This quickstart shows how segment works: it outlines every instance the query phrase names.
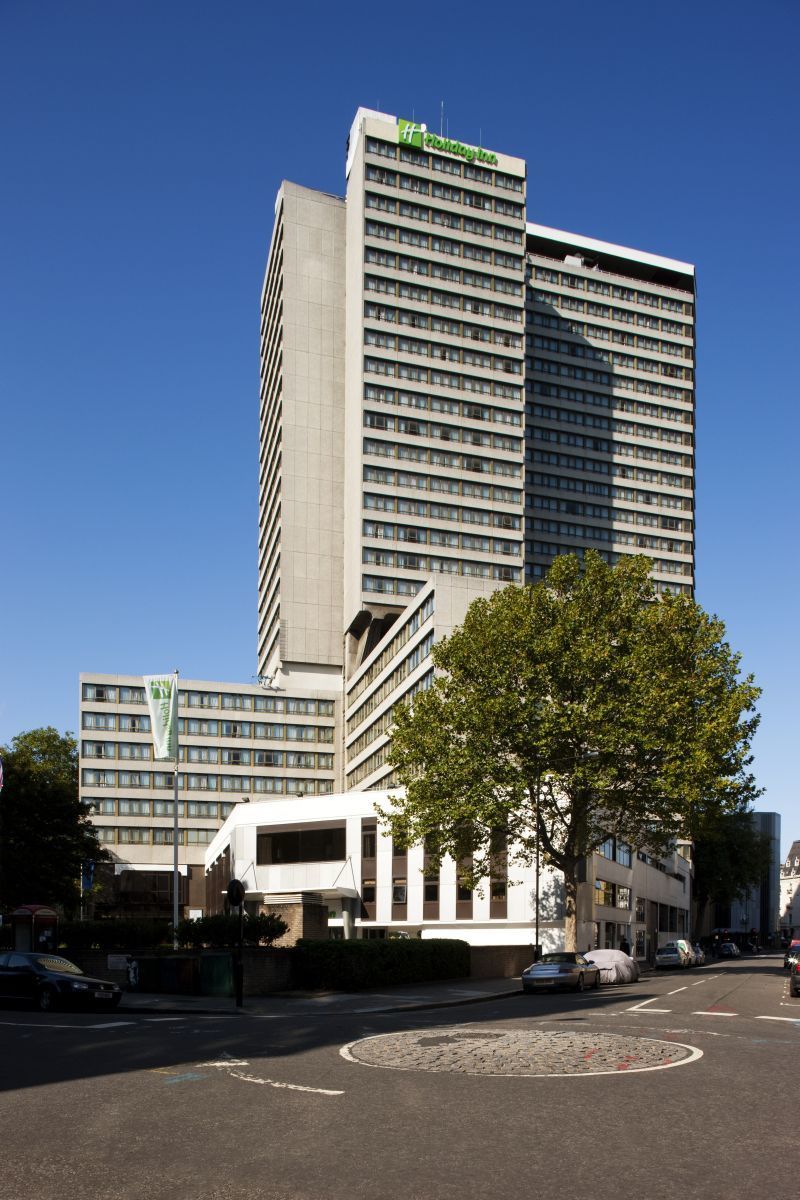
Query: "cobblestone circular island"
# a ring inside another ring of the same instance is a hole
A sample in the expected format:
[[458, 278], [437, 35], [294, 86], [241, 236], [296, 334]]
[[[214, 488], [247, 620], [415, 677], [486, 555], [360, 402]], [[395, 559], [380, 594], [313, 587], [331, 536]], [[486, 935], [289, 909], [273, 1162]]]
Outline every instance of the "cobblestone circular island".
[[395, 1070], [494, 1076], [540, 1077], [597, 1075], [649, 1071], [688, 1064], [702, 1057], [702, 1051], [692, 1046], [665, 1040], [574, 1031], [514, 1030], [483, 1027], [455, 1026], [376, 1035], [350, 1043], [339, 1051], [344, 1058], [362, 1065]]

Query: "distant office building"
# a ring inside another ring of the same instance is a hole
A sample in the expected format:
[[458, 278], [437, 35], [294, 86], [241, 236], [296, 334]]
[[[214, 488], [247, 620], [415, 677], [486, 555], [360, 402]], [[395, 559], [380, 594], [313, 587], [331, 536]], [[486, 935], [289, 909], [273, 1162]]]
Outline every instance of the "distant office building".
[[800, 926], [800, 841], [794, 841], [786, 858], [780, 866], [779, 893], [778, 909], [780, 917], [780, 928], [783, 935], [793, 937]]
[[745, 944], [754, 938], [765, 946], [784, 924], [785, 910], [781, 912], [780, 904], [785, 866], [781, 867], [780, 850], [781, 824], [780, 813], [753, 812], [751, 816], [755, 829], [768, 837], [771, 850], [770, 866], [757, 886], [748, 890], [742, 898], [727, 905], [718, 905], [713, 916], [715, 931], [729, 932], [734, 941]]

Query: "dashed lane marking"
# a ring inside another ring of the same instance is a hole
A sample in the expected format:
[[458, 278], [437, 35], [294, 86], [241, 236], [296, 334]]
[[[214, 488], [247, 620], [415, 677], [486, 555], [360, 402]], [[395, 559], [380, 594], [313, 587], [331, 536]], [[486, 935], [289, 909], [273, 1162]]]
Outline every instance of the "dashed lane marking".
[[668, 995], [673, 995], [677, 994], [682, 991], [687, 989], [689, 985], [685, 985], [666, 994]]
[[690, 1015], [696, 1015], [718, 1017], [737, 1017], [739, 1014], [735, 1012], [723, 1010], [715, 1010], [703, 1010], [693, 1011]]
[[136, 1022], [130, 1021], [117, 1021], [115, 1022], [106, 1022], [93, 1024], [89, 1024], [78, 1027], [84, 1029], [107, 1029], [133, 1025]]
[[786, 1022], [794, 1024], [800, 1024], [800, 1018], [795, 1018], [780, 1016], [759, 1015], [754, 1019]]
[[[647, 1006], [651, 1005], [657, 1001], [660, 997], [654, 997], [625, 1010], [629, 1012], [644, 1010], [643, 1009]], [[654, 1013], [667, 1013], [672, 1010], [666, 1009], [660, 1009], [648, 1008], [647, 1012]]]

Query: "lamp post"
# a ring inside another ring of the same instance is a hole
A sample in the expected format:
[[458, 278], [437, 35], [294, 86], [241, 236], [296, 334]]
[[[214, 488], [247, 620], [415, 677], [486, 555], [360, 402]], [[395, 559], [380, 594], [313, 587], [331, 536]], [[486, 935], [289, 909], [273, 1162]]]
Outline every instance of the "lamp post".
[[539, 940], [540, 932], [540, 836], [539, 829], [541, 769], [537, 762], [535, 793], [535, 826], [536, 832], [535, 855], [535, 960], [538, 961], [540, 954], [540, 944]]

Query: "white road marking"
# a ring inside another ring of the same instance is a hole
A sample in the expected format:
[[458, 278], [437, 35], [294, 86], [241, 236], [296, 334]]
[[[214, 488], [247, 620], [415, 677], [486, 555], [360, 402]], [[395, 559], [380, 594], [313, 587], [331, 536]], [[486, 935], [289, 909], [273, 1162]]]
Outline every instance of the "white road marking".
[[277, 1081], [247, 1074], [232, 1068], [249, 1066], [249, 1060], [235, 1059], [224, 1050], [220, 1059], [197, 1064], [202, 1067], [212, 1067], [224, 1069], [230, 1077], [264, 1086], [324, 1095], [337, 1096], [345, 1094], [342, 1090], [333, 1090]]
[[[644, 1001], [626, 1010], [629, 1012], [638, 1011], [655, 1002], [660, 997], [654, 997], [649, 1000]], [[660, 1013], [666, 1013], [672, 1011], [665, 1009], [648, 1009], [649, 1012]]]
[[233, 1077], [244, 1081], [277, 1088], [333, 1096], [337, 1096], [345, 1094], [342, 1090], [331, 1090], [271, 1080], [245, 1074], [235, 1070], [229, 1070], [228, 1074]]
[[235, 1066], [249, 1066], [249, 1060], [235, 1059], [231, 1057], [226, 1057], [219, 1060], [213, 1060], [197, 1064], [202, 1067], [216, 1067], [229, 1068]]
[[132, 1021], [117, 1021], [115, 1022], [106, 1022], [81, 1026], [76, 1028], [89, 1029], [105, 1029], [132, 1025], [136, 1023]]
[[800, 1024], [800, 1018], [794, 1018], [779, 1016], [756, 1016], [755, 1019], [778, 1021]]
[[717, 1017], [735, 1017], [739, 1015], [734, 1012], [722, 1011], [700, 1010], [691, 1013], [691, 1015], [699, 1015]]
[[39, 1023], [8, 1021], [1, 1021], [0, 1025], [3, 1026], [37, 1028], [80, 1029], [80, 1026], [63, 1024], [47, 1023], [43, 1022]]
[[687, 989], [689, 985], [685, 985], [666, 994], [668, 995], [673, 995], [677, 994], [682, 991]]
[[184, 1020], [184, 1017], [162, 1017], [160, 1018], [144, 1018], [144, 1023], [157, 1023], [174, 1022]]

